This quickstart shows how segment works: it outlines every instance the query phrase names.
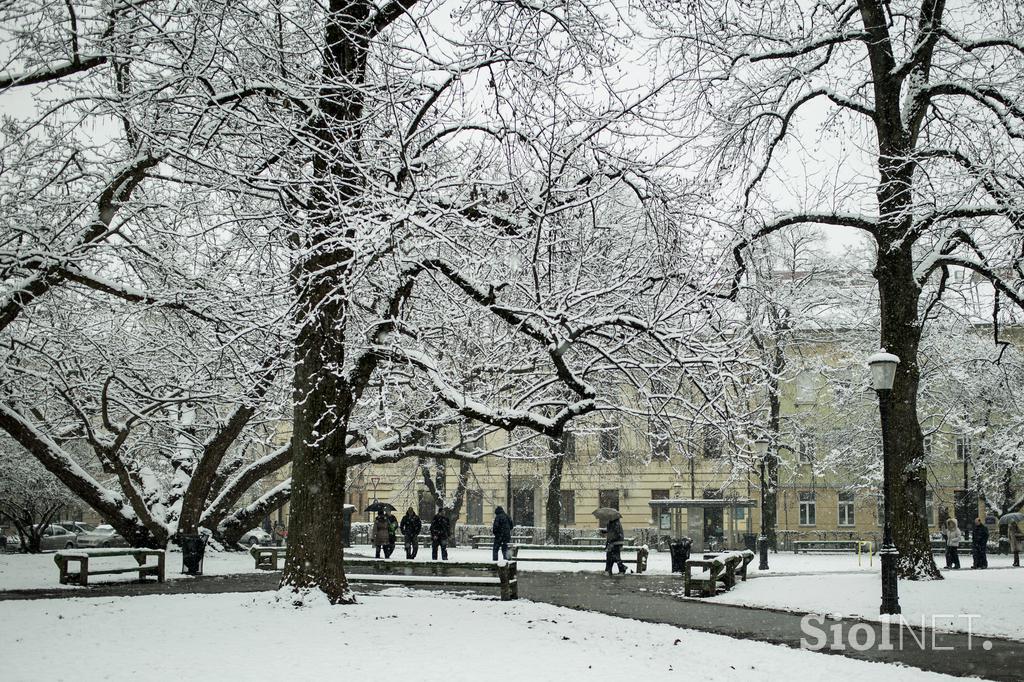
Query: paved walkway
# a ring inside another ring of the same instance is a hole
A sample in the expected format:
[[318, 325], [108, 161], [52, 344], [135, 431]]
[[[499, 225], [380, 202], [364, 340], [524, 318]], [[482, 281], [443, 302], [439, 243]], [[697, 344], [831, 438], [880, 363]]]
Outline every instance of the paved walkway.
[[[600, 573], [562, 573], [520, 572], [520, 595], [530, 600], [652, 623], [659, 623], [750, 640], [762, 641], [798, 648], [802, 637], [813, 641], [814, 635], [801, 631], [801, 615], [782, 611], [722, 604], [712, 600], [682, 599], [682, 581], [678, 576], [630, 575], [609, 578]], [[844, 650], [821, 649], [825, 652], [865, 660], [906, 665], [958, 676], [975, 676], [995, 680], [1021, 680], [1024, 667], [1024, 642], [999, 638], [906, 628], [900, 645], [900, 630], [893, 627], [888, 638], [894, 649], [882, 651], [876, 646], [861, 652], [847, 646]], [[91, 598], [161, 594], [252, 592], [276, 589], [280, 575], [276, 572], [172, 580], [167, 582], [98, 584], [85, 589], [0, 591], [0, 600], [15, 599]], [[883, 642], [882, 624], [848, 619], [814, 624], [828, 633], [827, 643], [859, 641]], [[382, 587], [360, 584], [360, 592], [375, 592]], [[851, 627], [859, 628], [855, 641], [848, 636]], [[836, 637], [832, 628], [839, 625], [841, 636]]]

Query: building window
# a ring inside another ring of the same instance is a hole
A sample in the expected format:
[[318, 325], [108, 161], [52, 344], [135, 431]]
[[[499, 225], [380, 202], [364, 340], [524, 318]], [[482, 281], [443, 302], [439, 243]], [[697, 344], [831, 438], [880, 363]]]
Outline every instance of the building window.
[[560, 490], [560, 497], [561, 501], [560, 522], [562, 526], [570, 526], [575, 524], [575, 498], [573, 490]]
[[670, 439], [668, 433], [658, 431], [652, 427], [650, 431], [650, 443], [652, 455], [652, 459], [667, 460], [670, 458]]
[[813, 463], [815, 456], [815, 442], [813, 436], [804, 434], [800, 436], [798, 440], [798, 460], [799, 464], [809, 464]]
[[[671, 516], [668, 510], [663, 507], [652, 507], [652, 525], [660, 529], [671, 529]], [[651, 500], [664, 500], [669, 499], [670, 491], [667, 489], [653, 489], [651, 492]]]
[[799, 492], [799, 525], [804, 526], [816, 526], [815, 492]]
[[599, 433], [599, 444], [601, 457], [605, 459], [613, 459], [617, 457], [619, 453], [619, 427], [611, 425], [603, 427]]
[[483, 493], [478, 490], [467, 490], [465, 503], [466, 507], [466, 524], [479, 525], [483, 524]]
[[737, 521], [742, 521], [746, 519], [746, 508], [742, 507], [734, 507], [733, 510], [733, 518]]
[[854, 492], [840, 492], [838, 496], [838, 526], [855, 526], [855, 515]]
[[796, 382], [796, 390], [795, 399], [797, 403], [814, 403], [816, 396], [816, 384], [814, 372], [806, 371], [802, 371], [797, 375]]
[[598, 496], [598, 506], [602, 508], [610, 508], [618, 510], [619, 508], [619, 493], [618, 489], [600, 489]]
[[562, 441], [562, 445], [564, 456], [568, 459], [574, 459], [576, 455], [576, 445], [575, 434], [571, 432], [563, 432]]
[[703, 457], [709, 459], [722, 457], [722, 439], [720, 433], [712, 427], [705, 427], [703, 434]]
[[971, 451], [972, 443], [970, 437], [965, 435], [956, 437], [956, 459], [959, 461], [964, 461], [969, 459], [971, 455]]
[[925, 516], [926, 524], [930, 526], [935, 526], [934, 514], [935, 512], [934, 505], [933, 492], [929, 490], [925, 492]]
[[426, 524], [432, 521], [436, 513], [435, 503], [433, 495], [428, 491], [418, 491], [418, 513], [423, 523]]

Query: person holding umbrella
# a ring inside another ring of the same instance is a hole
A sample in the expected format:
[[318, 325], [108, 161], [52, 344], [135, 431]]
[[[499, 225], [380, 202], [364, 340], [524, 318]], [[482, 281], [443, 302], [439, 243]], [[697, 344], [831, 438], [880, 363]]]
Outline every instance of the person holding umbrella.
[[389, 541], [389, 525], [388, 520], [383, 509], [378, 509], [371, 531], [371, 537], [372, 543], [375, 549], [375, 557], [379, 559], [383, 548], [385, 551], [385, 558], [387, 558], [387, 553], [386, 549]]
[[1020, 550], [1024, 543], [1024, 533], [1021, 529], [1024, 525], [1024, 514], [1017, 512], [1003, 515], [999, 520], [999, 524], [1007, 524], [1007, 534], [1010, 546], [1010, 549], [1013, 554], [1013, 567], [1020, 567]]
[[606, 555], [605, 572], [608, 576], [612, 576], [612, 567], [617, 564], [620, 575], [629, 571], [621, 559], [621, 549], [625, 542], [624, 530], [621, 524], [621, 513], [614, 509], [608, 508], [598, 508], [592, 514], [602, 522], [607, 521], [607, 527], [600, 530], [606, 536]]

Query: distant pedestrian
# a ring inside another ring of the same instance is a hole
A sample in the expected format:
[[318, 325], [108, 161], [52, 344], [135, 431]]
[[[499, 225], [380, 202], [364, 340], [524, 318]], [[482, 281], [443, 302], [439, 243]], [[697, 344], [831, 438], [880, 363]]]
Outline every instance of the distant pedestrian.
[[511, 541], [512, 531], [514, 527], [513, 521], [500, 505], [495, 510], [495, 514], [492, 526], [493, 541], [492, 554], [492, 560], [497, 562], [499, 547], [501, 551], [503, 559], [508, 559], [508, 546]]
[[1019, 521], [1008, 524], [1007, 532], [1010, 545], [1010, 549], [1013, 555], [1013, 561], [1012, 565], [1015, 567], [1020, 567], [1020, 551], [1024, 544], [1024, 533], [1020, 527]]
[[977, 569], [984, 569], [988, 567], [987, 558], [987, 544], [989, 536], [989, 530], [985, 525], [982, 518], [977, 518], [972, 532], [972, 555], [973, 563], [972, 568]]
[[375, 549], [375, 558], [381, 558], [381, 553], [388, 543], [388, 520], [383, 510], [379, 510], [376, 516], [371, 529], [371, 537], [372, 543]]
[[627, 568], [621, 559], [621, 549], [625, 542], [624, 531], [620, 519], [616, 518], [609, 521], [606, 529], [602, 529], [606, 534], [606, 556], [605, 573], [610, 576], [612, 575], [612, 567], [617, 564], [619, 573], [623, 574], [627, 572]]
[[946, 520], [946, 530], [943, 534], [946, 541], [946, 569], [961, 569], [959, 558], [958, 551], [959, 544], [962, 540], [962, 534], [955, 518], [950, 518]]
[[404, 540], [404, 547], [406, 558], [410, 560], [415, 558], [418, 552], [418, 537], [422, 527], [421, 520], [412, 507], [409, 507], [401, 520], [400, 527]]
[[443, 513], [436, 513], [430, 525], [430, 531], [432, 543], [432, 560], [438, 560], [438, 549], [440, 548], [442, 560], [448, 560], [447, 545], [451, 531], [450, 522], [447, 516]]
[[388, 530], [388, 541], [384, 549], [385, 558], [390, 558], [396, 546], [397, 540], [397, 535], [399, 531], [399, 523], [397, 517], [391, 512], [387, 512]]

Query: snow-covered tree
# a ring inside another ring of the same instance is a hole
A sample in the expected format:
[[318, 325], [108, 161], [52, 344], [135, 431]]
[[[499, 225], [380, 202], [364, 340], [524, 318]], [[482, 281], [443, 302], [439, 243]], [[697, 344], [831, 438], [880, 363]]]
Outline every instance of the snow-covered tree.
[[717, 218], [734, 221], [741, 234], [735, 249], [739, 277], [746, 263], [746, 246], [793, 225], [814, 224], [831, 231], [857, 230], [874, 243], [873, 273], [879, 288], [880, 345], [901, 359], [892, 396], [891, 435], [893, 526], [903, 578], [941, 578], [932, 559], [924, 515], [926, 483], [918, 402], [920, 337], [932, 298], [942, 296], [951, 272], [963, 268], [985, 279], [1003, 300], [1022, 305], [1020, 134], [1023, 116], [1020, 74], [1024, 53], [1018, 37], [1023, 16], [1017, 3], [890, 2], [862, 0], [856, 3], [649, 3], [651, 22], [660, 29], [682, 72], [692, 76], [694, 107], [700, 110], [691, 138], [702, 146], [705, 175], [726, 188], [718, 205], [725, 208], [730, 195], [739, 198]]
[[75, 501], [74, 496], [51, 474], [36, 461], [16, 454], [14, 445], [7, 438], [0, 442], [0, 520], [10, 523], [16, 530], [23, 550], [32, 553], [39, 553], [41, 537], [49, 524], [65, 509]]

